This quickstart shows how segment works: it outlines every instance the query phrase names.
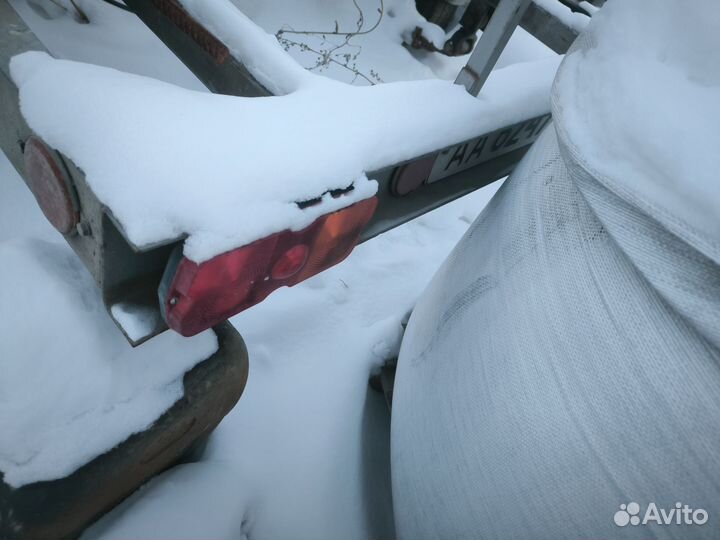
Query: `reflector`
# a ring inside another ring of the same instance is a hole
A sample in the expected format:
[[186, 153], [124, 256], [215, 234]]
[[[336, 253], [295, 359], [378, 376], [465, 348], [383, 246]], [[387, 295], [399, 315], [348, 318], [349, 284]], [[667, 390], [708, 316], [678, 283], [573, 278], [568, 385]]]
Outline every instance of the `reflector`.
[[357, 243], [359, 235], [372, 216], [377, 205], [377, 199], [373, 197], [331, 214], [323, 215], [305, 229], [298, 231], [283, 231], [234, 250], [222, 254], [200, 264], [183, 257], [170, 260], [159, 289], [162, 312], [169, 327], [185, 336], [192, 336], [220, 322], [261, 301], [279, 287], [294, 285], [340, 262], [347, 257]]
[[433, 154], [405, 164], [395, 169], [391, 183], [391, 190], [394, 195], [400, 196], [404, 196], [417, 189], [427, 181], [432, 171], [437, 155]]
[[78, 205], [67, 173], [57, 154], [46, 145], [37, 137], [32, 136], [27, 139], [24, 148], [24, 161], [26, 182], [46, 218], [60, 233], [67, 234], [73, 231], [79, 221]]

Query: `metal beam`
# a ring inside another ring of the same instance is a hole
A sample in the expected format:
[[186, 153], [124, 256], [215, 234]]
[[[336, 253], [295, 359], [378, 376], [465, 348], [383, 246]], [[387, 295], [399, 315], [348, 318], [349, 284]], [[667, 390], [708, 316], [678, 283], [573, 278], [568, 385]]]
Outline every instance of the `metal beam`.
[[214, 93], [251, 97], [268, 96], [273, 94], [261, 85], [243, 64], [232, 56], [226, 46], [196, 20], [175, 0], [125, 0], [126, 5], [131, 8], [149, 29], [158, 36], [177, 57]]
[[[558, 54], [565, 54], [578, 35], [578, 31], [566, 24], [553, 14], [537, 3], [532, 2], [527, 8], [520, 21], [519, 25], [525, 30]], [[500, 0], [476, 0], [484, 3], [486, 7], [492, 9], [498, 6]], [[597, 2], [603, 1], [601, 0], [594, 0]]]
[[22, 176], [24, 169], [24, 164], [22, 146], [31, 131], [20, 112], [18, 100], [18, 92], [10, 76], [9, 63], [11, 58], [16, 55], [28, 51], [45, 51], [44, 47], [29, 29], [6, 0], [0, 0], [0, 110], [1, 114], [0, 129], [0, 146], [12, 164]]
[[532, 0], [501, 0], [491, 18], [485, 30], [482, 34], [467, 64], [461, 71], [455, 81], [456, 84], [463, 85], [471, 95], [477, 96], [525, 12]]

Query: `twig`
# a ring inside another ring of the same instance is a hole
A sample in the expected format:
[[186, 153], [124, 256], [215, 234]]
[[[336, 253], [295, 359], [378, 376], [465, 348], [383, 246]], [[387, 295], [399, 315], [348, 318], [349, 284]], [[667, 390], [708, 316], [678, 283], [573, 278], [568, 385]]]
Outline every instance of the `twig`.
[[[335, 30], [330, 32], [310, 31], [297, 31], [291, 28], [279, 30], [276, 34], [276, 38], [285, 49], [296, 46], [302, 51], [310, 52], [318, 56], [316, 64], [308, 69], [311, 71], [323, 68], [331, 63], [348, 70], [354, 74], [353, 83], [359, 76], [373, 86], [377, 82], [383, 82], [376, 72], [371, 70], [369, 76], [360, 72], [354, 63], [361, 51], [361, 47], [350, 43], [350, 40], [356, 36], [369, 34], [379, 26], [384, 14], [384, 0], [380, 0], [380, 6], [378, 10], [380, 16], [373, 26], [367, 30], [362, 30], [365, 23], [364, 14], [356, 0], [352, 0], [353, 4], [358, 11], [357, 28], [355, 32], [340, 32], [337, 21], [335, 21]], [[321, 37], [323, 44], [330, 43], [326, 36], [340, 36], [344, 38], [341, 43], [332, 45], [329, 49], [316, 49], [303, 42], [295, 41], [284, 36], [284, 34], [309, 35], [316, 35]], [[347, 53], [341, 56], [345, 59], [344, 63], [336, 58], [336, 52], [346, 46], [353, 47], [359, 50], [354, 54]]]
[[336, 20], [336, 29], [333, 31], [301, 31], [293, 30], [290, 26], [290, 29], [280, 29], [276, 35], [277, 37], [285, 33], [291, 34], [308, 35], [328, 35], [347, 36], [351, 37], [368, 34], [375, 30], [379, 25], [383, 17], [384, 11], [384, 0], [380, 0], [380, 6], [378, 9], [379, 17], [375, 24], [372, 27], [365, 31], [360, 30], [364, 24], [364, 15], [356, 0], [351, 0], [359, 13], [359, 18], [357, 22], [357, 31], [353, 32], [340, 32], [338, 29]]

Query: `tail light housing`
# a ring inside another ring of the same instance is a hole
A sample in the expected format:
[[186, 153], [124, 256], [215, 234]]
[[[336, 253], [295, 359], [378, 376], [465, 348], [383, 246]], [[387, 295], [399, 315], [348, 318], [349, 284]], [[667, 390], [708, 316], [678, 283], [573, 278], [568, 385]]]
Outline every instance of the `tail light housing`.
[[161, 309], [169, 327], [184, 336], [192, 336], [258, 303], [279, 287], [294, 285], [338, 263], [347, 257], [357, 243], [361, 232], [372, 216], [377, 205], [377, 200], [374, 196], [336, 212], [322, 216], [305, 229], [298, 231], [283, 231], [234, 250], [226, 252], [200, 264], [194, 262], [178, 254], [168, 264], [159, 289]]

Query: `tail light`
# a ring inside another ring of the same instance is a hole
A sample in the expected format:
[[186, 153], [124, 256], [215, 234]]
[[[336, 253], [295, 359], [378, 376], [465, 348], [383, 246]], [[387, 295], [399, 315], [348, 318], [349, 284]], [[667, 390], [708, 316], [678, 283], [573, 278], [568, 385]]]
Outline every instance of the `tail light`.
[[36, 137], [32, 136], [25, 142], [24, 150], [25, 179], [28, 186], [48, 221], [62, 234], [68, 234], [73, 231], [79, 221], [78, 203], [68, 175], [62, 162], [56, 152], [52, 150]]
[[433, 154], [402, 165], [395, 170], [390, 184], [392, 193], [397, 196], [404, 196], [417, 189], [425, 183], [429, 178], [433, 168], [437, 155]]
[[373, 197], [331, 214], [320, 217], [308, 227], [299, 231], [283, 231], [234, 250], [222, 254], [200, 264], [179, 255], [169, 261], [159, 291], [161, 307], [168, 326], [184, 336], [192, 336], [258, 303], [279, 287], [294, 285], [338, 263], [348, 256], [356, 244], [361, 232], [372, 216], [378, 201]]

